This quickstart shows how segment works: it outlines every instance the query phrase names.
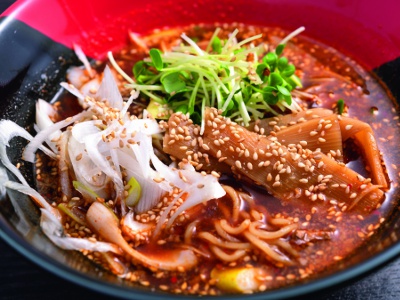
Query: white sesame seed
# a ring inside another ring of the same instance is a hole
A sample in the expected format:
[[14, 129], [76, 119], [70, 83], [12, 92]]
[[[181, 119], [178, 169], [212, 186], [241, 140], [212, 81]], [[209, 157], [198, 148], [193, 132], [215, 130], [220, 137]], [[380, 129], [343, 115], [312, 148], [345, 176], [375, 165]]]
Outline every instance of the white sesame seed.
[[354, 126], [352, 125], [346, 125], [345, 128], [345, 130], [349, 130]]
[[212, 175], [217, 178], [220, 178], [220, 176], [216, 171], [212, 171], [211, 174]]
[[203, 144], [202, 147], [203, 149], [207, 151], [210, 150], [209, 146], [207, 144]]
[[345, 190], [345, 193], [348, 193], [346, 194], [350, 193], [350, 186], [347, 186]]
[[235, 166], [240, 169], [242, 168], [241, 162], [238, 160], [235, 161]]
[[267, 181], [271, 181], [272, 180], [272, 176], [271, 173], [268, 173], [267, 177]]

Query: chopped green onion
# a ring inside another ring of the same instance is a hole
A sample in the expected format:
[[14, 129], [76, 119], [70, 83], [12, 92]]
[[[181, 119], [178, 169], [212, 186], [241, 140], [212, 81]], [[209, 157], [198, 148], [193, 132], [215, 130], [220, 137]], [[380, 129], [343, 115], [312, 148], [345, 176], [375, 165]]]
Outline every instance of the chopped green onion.
[[338, 114], [341, 115], [342, 115], [344, 110], [345, 104], [343, 99], [339, 99], [337, 102]]
[[165, 120], [169, 118], [169, 110], [167, 105], [168, 105], [166, 101], [164, 103], [160, 103], [153, 99], [151, 99], [147, 107], [147, 111], [155, 118], [159, 119], [163, 119]]
[[255, 291], [259, 287], [258, 276], [264, 275], [264, 272], [260, 269], [252, 267], [238, 267], [236, 268], [230, 268], [219, 270], [218, 268], [214, 268], [211, 272], [211, 278], [216, 280], [216, 286], [220, 288], [221, 290], [232, 293], [239, 292], [243, 293], [245, 292], [249, 293]]
[[99, 198], [98, 194], [88, 187], [77, 181], [73, 181], [73, 186], [77, 191], [81, 193], [83, 197], [89, 200], [95, 201], [97, 197], [98, 198]]
[[132, 176], [128, 182], [128, 184], [130, 187], [128, 190], [128, 195], [125, 199], [125, 202], [127, 206], [131, 207], [135, 206], [138, 202], [141, 196], [142, 190], [141, 192], [141, 187], [137, 180], [133, 177]]
[[73, 209], [74, 208], [70, 208], [64, 203], [60, 203], [58, 206], [58, 208], [72, 219], [78, 224], [86, 226], [85, 216], [82, 212], [82, 215], [78, 215]]

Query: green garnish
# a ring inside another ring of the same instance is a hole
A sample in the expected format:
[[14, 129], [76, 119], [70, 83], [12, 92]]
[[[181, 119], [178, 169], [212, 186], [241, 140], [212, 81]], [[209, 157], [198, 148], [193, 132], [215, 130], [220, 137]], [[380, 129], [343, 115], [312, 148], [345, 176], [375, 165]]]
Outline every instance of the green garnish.
[[127, 206], [132, 207], [137, 204], [141, 196], [142, 190], [140, 185], [137, 180], [133, 177], [132, 176], [128, 182], [129, 187], [130, 186], [128, 190], [128, 194], [126, 198], [125, 197], [125, 202]]
[[340, 115], [342, 115], [344, 110], [345, 104], [343, 99], [339, 99], [337, 102], [337, 107], [339, 116]]
[[85, 226], [87, 225], [85, 221], [85, 217], [81, 212], [81, 215], [76, 214], [77, 210], [72, 210], [74, 209], [70, 207], [65, 203], [60, 203], [58, 206], [58, 208], [72, 219], [77, 223]]
[[79, 192], [86, 198], [90, 199], [95, 202], [96, 198], [99, 198], [99, 195], [90, 188], [77, 181], [73, 181], [73, 187]]
[[160, 50], [156, 49], [151, 49], [149, 55], [150, 53], [151, 60], [154, 67], [159, 71], [161, 71], [163, 67], [162, 57], [161, 56], [162, 54]]
[[214, 37], [211, 44], [212, 46], [213, 52], [218, 53], [216, 54], [221, 54], [222, 48], [222, 44], [220, 39], [216, 36], [217, 37]]
[[155, 118], [168, 118], [167, 112], [174, 112], [181, 111], [189, 114], [194, 121], [203, 124], [204, 120], [203, 112], [206, 106], [215, 107], [222, 110], [224, 115], [246, 126], [252, 121], [264, 117], [267, 112], [276, 113], [274, 109], [298, 111], [299, 107], [292, 99], [291, 91], [297, 87], [302, 87], [300, 80], [295, 74], [295, 66], [289, 63], [287, 58], [282, 55], [288, 38], [300, 33], [305, 28], [301, 28], [282, 40], [283, 43], [277, 46], [274, 52], [270, 52], [262, 57], [264, 50], [263, 45], [255, 46], [249, 44], [255, 40], [261, 38], [261, 34], [246, 39], [240, 42], [236, 41], [237, 30], [231, 33], [227, 40], [222, 40], [217, 36], [220, 29], [216, 30], [206, 50], [202, 50], [195, 42], [184, 34], [180, 37], [189, 45], [183, 44], [175, 48], [170, 52], [163, 53], [158, 49], [150, 49], [150, 57], [136, 63], [133, 68], [133, 72], [136, 82], [132, 82], [128, 86], [141, 92], [144, 96], [149, 98], [149, 110]]

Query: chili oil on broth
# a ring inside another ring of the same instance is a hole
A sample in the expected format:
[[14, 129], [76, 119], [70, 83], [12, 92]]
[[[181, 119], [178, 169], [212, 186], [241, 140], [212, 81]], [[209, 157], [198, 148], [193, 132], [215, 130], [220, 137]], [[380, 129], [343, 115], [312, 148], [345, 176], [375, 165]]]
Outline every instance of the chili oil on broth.
[[[265, 212], [267, 218], [283, 218], [298, 222], [300, 232], [307, 229], [309, 233], [315, 233], [318, 238], [307, 236], [291, 237], [294, 241], [293, 246], [299, 255], [292, 266], [273, 263], [262, 257], [262, 253], [244, 258], [235, 262], [223, 263], [211, 256], [209, 258], [200, 256], [201, 261], [195, 269], [185, 272], [172, 272], [158, 271], [153, 273], [141, 266], [131, 265], [129, 259], [123, 257], [117, 262], [130, 267], [124, 279], [146, 286], [152, 286], [175, 293], [198, 294], [220, 294], [225, 292], [218, 289], [210, 276], [211, 270], [217, 265], [221, 268], [244, 266], [256, 266], [264, 270], [259, 287], [260, 291], [282, 287], [313, 278], [322, 273], [332, 273], [338, 264], [364, 246], [390, 214], [399, 199], [399, 179], [400, 157], [398, 148], [400, 135], [398, 113], [392, 98], [384, 87], [369, 73], [354, 61], [331, 48], [309, 38], [295, 37], [285, 49], [285, 54], [296, 67], [303, 83], [302, 91], [306, 94], [305, 107], [322, 107], [334, 109], [338, 99], [344, 99], [347, 107], [346, 113], [371, 125], [374, 130], [391, 183], [383, 204], [368, 216], [346, 210], [339, 200], [328, 203], [312, 202], [281, 201], [269, 195], [265, 189], [230, 178], [225, 178], [220, 181], [251, 196], [254, 201], [252, 205], [241, 199], [241, 210], [244, 216], [250, 213], [252, 208]], [[231, 202], [226, 195], [223, 199], [210, 201], [191, 210], [189, 219], [178, 221], [171, 232], [163, 232], [157, 240], [151, 240], [146, 246], [138, 246], [141, 251], [150, 253], [169, 247], [167, 242], [174, 239], [181, 241], [187, 224], [195, 219], [199, 220], [196, 231], [211, 230], [213, 222], [221, 218], [221, 205], [229, 206]], [[157, 31], [142, 39], [146, 41], [148, 49], [158, 48], [164, 51], [181, 42], [179, 36], [182, 31], [198, 42], [201, 47], [205, 47], [214, 32], [215, 27], [203, 25]], [[63, 199], [57, 196], [60, 192], [52, 183], [52, 177], [58, 174], [57, 166], [40, 154], [36, 163], [37, 187], [55, 203], [67, 202], [84, 215], [89, 205], [77, 195], [71, 199]], [[288, 33], [278, 28], [267, 28], [239, 25], [222, 25], [221, 37], [226, 36], [235, 28], [239, 28], [238, 38], [242, 39], [262, 32], [265, 45], [276, 45]], [[135, 45], [131, 45], [115, 55], [117, 62], [129, 75], [135, 62], [147, 56], [146, 52]], [[100, 239], [90, 229], [67, 218], [65, 226], [67, 234], [73, 237], [89, 237]], [[348, 144], [346, 152], [351, 159], [346, 164], [368, 178], [368, 173], [358, 153], [357, 145]], [[77, 104], [71, 105], [70, 97], [60, 99], [54, 106], [64, 116], [72, 115]], [[109, 270], [107, 259], [102, 254], [82, 251], [89, 258]], [[196, 237], [194, 232], [192, 240], [194, 246], [201, 251], [207, 252], [208, 243]], [[152, 216], [148, 212], [137, 216], [137, 220], [145, 220]], [[135, 108], [138, 114], [146, 103], [144, 101]], [[120, 79], [122, 93], [128, 94]], [[114, 203], [109, 199], [108, 204], [112, 207]], [[148, 240], [148, 235], [138, 238]], [[138, 243], [130, 241], [133, 247]]]

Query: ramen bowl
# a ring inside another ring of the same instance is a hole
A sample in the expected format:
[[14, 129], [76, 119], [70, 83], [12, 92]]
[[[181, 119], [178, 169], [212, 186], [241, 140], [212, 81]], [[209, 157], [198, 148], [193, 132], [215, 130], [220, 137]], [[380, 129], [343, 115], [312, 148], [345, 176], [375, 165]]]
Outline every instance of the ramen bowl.
[[[321, 2], [288, 0], [218, 1], [201, 0], [196, 2], [179, 0], [163, 1], [154, 0], [138, 3], [131, 1], [54, 1], [36, 0], [32, 1], [18, 1], [2, 14], [0, 26], [0, 88], [1, 94], [0, 111], [1, 119], [13, 120], [23, 127], [33, 129], [35, 101], [40, 98], [50, 101], [58, 95], [60, 82], [65, 80], [67, 68], [80, 64], [72, 45], [79, 45], [90, 59], [105, 60], [107, 52], [120, 49], [128, 43], [128, 32], [146, 33], [156, 28], [184, 26], [192, 24], [235, 23], [264, 26], [277, 26], [289, 31], [305, 25], [305, 35], [336, 49], [357, 62], [377, 77], [399, 103], [400, 91], [400, 36], [399, 32], [400, 22], [396, 15], [396, 4], [391, 1], [325, 1]], [[118, 297], [144, 299], [158, 299], [171, 297], [172, 295], [125, 281], [93, 264], [78, 252], [62, 250], [54, 245], [42, 232], [39, 225], [40, 212], [28, 197], [12, 190], [3, 190], [0, 205], [0, 236], [18, 251], [42, 267], [59, 276], [87, 288]], [[383, 265], [400, 254], [400, 243], [398, 239], [400, 220], [397, 205], [393, 204], [392, 212], [376, 233], [363, 247], [366, 251], [357, 251], [324, 272], [320, 276], [285, 287], [244, 296], [240, 295], [226, 295], [218, 298], [274, 299], [294, 297], [322, 290], [355, 278]], [[9, 151], [10, 159], [16, 159], [22, 152], [24, 144], [16, 140]], [[31, 185], [35, 184], [33, 170], [29, 165], [20, 167]], [[391, 172], [390, 177], [393, 185], [398, 185], [399, 173]], [[177, 298], [191, 298], [196, 296], [173, 295]], [[5, 176], [3, 167], [0, 176]], [[393, 197], [400, 201], [398, 194]]]

